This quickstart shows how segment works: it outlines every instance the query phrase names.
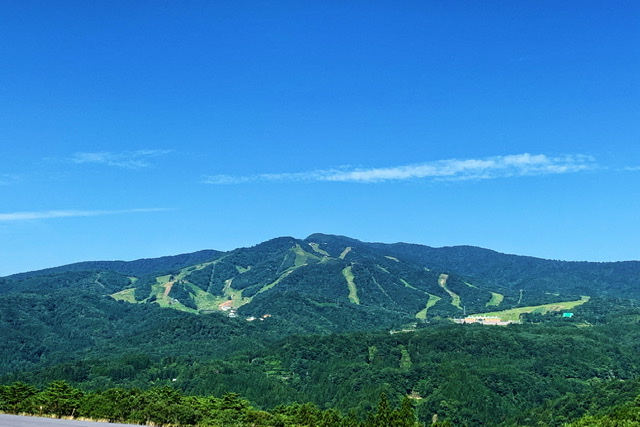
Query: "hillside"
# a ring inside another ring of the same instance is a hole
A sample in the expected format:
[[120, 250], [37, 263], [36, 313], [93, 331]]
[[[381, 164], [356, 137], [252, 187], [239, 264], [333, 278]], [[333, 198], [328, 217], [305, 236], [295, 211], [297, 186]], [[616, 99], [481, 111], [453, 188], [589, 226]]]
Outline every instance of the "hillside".
[[640, 261], [610, 262], [584, 262], [549, 260], [525, 256], [503, 254], [491, 250], [469, 246], [460, 246], [437, 248], [413, 244], [399, 243], [390, 245], [374, 244], [374, 246], [392, 251], [408, 261], [429, 265], [434, 268], [455, 272], [480, 285], [511, 291], [519, 289], [577, 295], [587, 295], [618, 298], [640, 298]]
[[15, 274], [8, 277], [16, 279], [21, 279], [49, 275], [64, 272], [105, 271], [133, 276], [164, 273], [214, 259], [214, 258], [222, 252], [213, 250], [204, 250], [195, 252], [184, 254], [154, 258], [141, 259], [132, 261], [85, 261], [67, 265], [29, 272]]
[[295, 324], [308, 324], [307, 332], [337, 332], [351, 329], [359, 324], [388, 327], [415, 320], [422, 321], [435, 317], [451, 317], [566, 301], [574, 301], [586, 297], [640, 298], [640, 262], [598, 263], [553, 261], [498, 253], [490, 250], [465, 246], [440, 248], [401, 243], [393, 244], [367, 243], [342, 236], [314, 234], [303, 240], [287, 237], [276, 238], [252, 247], [223, 252], [209, 250], [175, 256], [133, 261], [87, 262], [0, 278], [0, 293], [25, 292], [45, 293], [68, 288], [88, 290], [130, 303], [151, 304], [202, 314], [217, 312], [248, 318], [262, 318], [266, 315], [278, 316]]
[[[360, 419], [373, 411], [382, 391], [398, 406], [403, 397], [411, 398], [421, 422], [430, 421], [435, 414], [458, 425], [557, 425], [608, 409], [616, 392], [628, 403], [639, 388], [632, 379], [640, 375], [640, 362], [637, 358], [640, 263], [575, 263], [514, 256], [474, 247], [432, 248], [420, 245], [368, 243], [342, 236], [315, 234], [303, 239], [284, 237], [227, 252], [211, 251], [135, 261], [86, 262], [0, 278], [0, 384], [21, 380], [41, 387], [60, 378], [87, 390], [103, 390], [110, 387], [174, 387], [188, 394], [223, 395], [230, 391], [245, 395], [256, 407], [277, 410], [278, 405], [309, 401], [321, 408], [356, 414]], [[455, 324], [449, 319], [482, 312], [524, 322], [503, 328]], [[593, 402], [591, 406], [573, 407], [583, 396]], [[575, 317], [565, 319], [561, 312], [570, 310]]]

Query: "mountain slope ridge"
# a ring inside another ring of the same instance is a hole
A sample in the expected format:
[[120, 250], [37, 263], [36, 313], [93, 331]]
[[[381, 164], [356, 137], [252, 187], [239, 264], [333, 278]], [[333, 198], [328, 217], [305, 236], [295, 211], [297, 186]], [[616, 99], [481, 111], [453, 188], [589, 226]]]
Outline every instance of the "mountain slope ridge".
[[[450, 317], [579, 299], [583, 296], [627, 298], [640, 298], [640, 262], [608, 263], [567, 262], [504, 254], [471, 246], [455, 246], [440, 248], [404, 243], [368, 243], [345, 236], [315, 233], [302, 240], [287, 236], [274, 238], [258, 244], [225, 252], [210, 250], [153, 259], [80, 263], [0, 278], [0, 292], [47, 292], [53, 289], [68, 288], [90, 289], [97, 293], [132, 303], [156, 304], [194, 313], [225, 312], [231, 315], [255, 318], [269, 314], [300, 322], [307, 314], [310, 319], [326, 316], [320, 312], [330, 310], [329, 323], [340, 323], [335, 316], [358, 316], [362, 313], [389, 318], [389, 322], [425, 321], [432, 317]], [[296, 318], [296, 309], [301, 317]]]

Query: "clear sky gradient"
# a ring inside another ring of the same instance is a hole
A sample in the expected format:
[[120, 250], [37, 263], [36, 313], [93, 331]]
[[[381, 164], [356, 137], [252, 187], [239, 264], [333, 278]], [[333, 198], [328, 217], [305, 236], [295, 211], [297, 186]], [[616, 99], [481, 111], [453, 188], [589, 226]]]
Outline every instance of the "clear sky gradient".
[[314, 232], [341, 234], [367, 241], [420, 243], [432, 246], [475, 245], [503, 252], [553, 259], [603, 261], [640, 259], [640, 2], [634, 1], [298, 1], [50, 1], [6, 0], [0, 8], [0, 275], [88, 260], [133, 259], [183, 253], [207, 248], [227, 250], [286, 235], [302, 238]]

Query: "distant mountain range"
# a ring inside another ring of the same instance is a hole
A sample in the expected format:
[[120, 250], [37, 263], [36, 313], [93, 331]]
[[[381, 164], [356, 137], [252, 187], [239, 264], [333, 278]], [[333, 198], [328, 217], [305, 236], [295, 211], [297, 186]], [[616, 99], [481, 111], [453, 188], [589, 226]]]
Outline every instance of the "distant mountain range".
[[187, 254], [127, 262], [121, 261], [84, 262], [0, 278], [0, 293], [25, 292], [45, 293], [62, 288], [90, 290], [128, 303], [153, 304], [194, 313], [220, 312], [253, 319], [268, 315], [286, 318], [293, 322], [308, 323], [311, 318], [316, 330], [340, 331], [356, 324], [385, 325], [435, 317], [449, 317], [578, 299], [582, 296], [640, 299], [640, 261], [604, 263], [553, 261], [524, 256], [508, 255], [477, 247], [461, 246], [439, 248], [407, 243], [388, 244], [363, 242], [348, 237], [322, 234], [314, 234], [302, 240], [291, 237], [276, 238], [251, 247], [224, 252], [208, 250]]

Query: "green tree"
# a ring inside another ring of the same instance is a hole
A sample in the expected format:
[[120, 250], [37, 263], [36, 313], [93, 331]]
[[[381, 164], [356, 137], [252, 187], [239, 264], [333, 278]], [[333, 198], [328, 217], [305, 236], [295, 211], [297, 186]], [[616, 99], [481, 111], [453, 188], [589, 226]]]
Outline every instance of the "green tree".
[[332, 427], [340, 425], [342, 419], [338, 411], [334, 409], [329, 409], [322, 412], [320, 419], [318, 423], [318, 427]]
[[396, 409], [392, 412], [393, 425], [397, 427], [414, 427], [416, 423], [416, 418], [415, 413], [412, 402], [410, 398], [405, 396], [401, 403], [400, 408]]
[[316, 426], [321, 418], [321, 412], [315, 404], [311, 403], [306, 403], [299, 406], [297, 416], [297, 421], [301, 424], [307, 426]]
[[35, 387], [21, 382], [16, 382], [8, 386], [0, 386], [0, 411], [12, 413], [28, 412], [28, 407], [27, 409], [29, 399], [36, 395], [38, 391]]
[[87, 417], [97, 419], [107, 419], [112, 422], [117, 421], [125, 421], [130, 419], [132, 413], [136, 408], [135, 404], [137, 397], [141, 392], [137, 389], [110, 388], [103, 392], [88, 394], [83, 400], [80, 410], [80, 414]]
[[375, 416], [373, 417], [374, 425], [376, 427], [390, 427], [394, 426], [393, 421], [392, 411], [389, 405], [388, 399], [386, 393], [381, 393], [379, 402]]
[[251, 408], [248, 401], [242, 398], [239, 394], [230, 392], [225, 394], [218, 401], [217, 421], [222, 425], [231, 425], [244, 422]]
[[81, 390], [73, 388], [65, 381], [53, 381], [43, 392], [41, 392], [38, 396], [43, 412], [59, 416], [74, 416], [81, 404], [84, 394]]

